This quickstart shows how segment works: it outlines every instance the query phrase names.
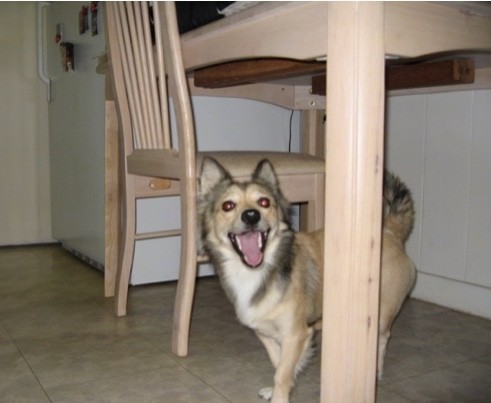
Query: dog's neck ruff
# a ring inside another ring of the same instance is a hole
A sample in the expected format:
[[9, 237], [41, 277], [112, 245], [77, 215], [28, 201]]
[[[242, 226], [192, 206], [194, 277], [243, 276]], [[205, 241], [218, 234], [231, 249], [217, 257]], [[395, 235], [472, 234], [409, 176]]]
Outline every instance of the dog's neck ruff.
[[232, 301], [234, 305], [237, 317], [241, 323], [252, 328], [256, 328], [256, 318], [258, 314], [257, 310], [262, 306], [262, 300], [257, 304], [253, 304], [254, 298], [265, 283], [265, 278], [268, 274], [264, 267], [253, 269], [249, 267], [241, 261], [236, 261], [230, 260], [222, 266], [222, 274], [225, 287], [231, 291]]

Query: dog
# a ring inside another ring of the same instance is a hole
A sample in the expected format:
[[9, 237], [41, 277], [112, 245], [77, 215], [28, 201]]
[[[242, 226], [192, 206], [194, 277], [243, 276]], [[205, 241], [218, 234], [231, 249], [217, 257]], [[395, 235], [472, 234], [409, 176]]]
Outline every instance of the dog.
[[[321, 329], [322, 317], [322, 306], [324, 230], [307, 233], [293, 231], [290, 219], [290, 205], [281, 190], [275, 170], [267, 159], [259, 162], [253, 173], [250, 181], [236, 182], [229, 172], [215, 160], [207, 157], [202, 161], [198, 197], [198, 223], [203, 248], [210, 258], [218, 274], [222, 288], [234, 306], [237, 317], [242, 324], [252, 329], [264, 345], [275, 369], [274, 386], [262, 389], [258, 392], [261, 397], [274, 403], [288, 402], [297, 375], [306, 364], [313, 352], [312, 342], [315, 331]], [[413, 202], [409, 191], [402, 182], [390, 174], [386, 174], [384, 194], [386, 213], [384, 218], [379, 339], [378, 376], [382, 375], [384, 357], [391, 326], [414, 282], [416, 270], [414, 265], [404, 251], [404, 243], [412, 229], [414, 218]]]

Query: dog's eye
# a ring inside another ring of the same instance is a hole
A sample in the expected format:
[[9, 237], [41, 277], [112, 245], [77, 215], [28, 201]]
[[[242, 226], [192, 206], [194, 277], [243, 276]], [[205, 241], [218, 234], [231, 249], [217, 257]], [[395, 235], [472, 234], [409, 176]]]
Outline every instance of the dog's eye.
[[270, 206], [270, 201], [269, 199], [265, 197], [261, 197], [258, 201], [258, 203], [261, 207], [265, 208], [269, 208]]
[[228, 201], [223, 202], [222, 206], [222, 210], [226, 212], [228, 212], [234, 209], [236, 205], [235, 204], [233, 201], [228, 200]]

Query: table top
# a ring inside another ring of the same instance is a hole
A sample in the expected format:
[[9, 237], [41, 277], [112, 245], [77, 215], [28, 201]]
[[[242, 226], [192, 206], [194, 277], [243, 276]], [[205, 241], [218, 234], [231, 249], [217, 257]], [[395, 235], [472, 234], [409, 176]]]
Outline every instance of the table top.
[[[237, 13], [181, 35], [182, 51], [186, 70], [192, 71], [198, 68], [229, 61], [267, 57], [277, 57], [304, 60], [325, 60], [327, 52], [327, 36], [328, 2], [261, 2]], [[413, 93], [434, 92], [491, 88], [491, 2], [385, 2], [384, 8], [385, 57], [415, 61], [436, 60], [454, 56], [472, 57], [476, 64], [475, 82], [471, 84], [390, 91], [388, 95], [403, 95]], [[305, 110], [325, 108], [325, 97], [311, 94], [310, 77], [294, 79], [209, 90], [195, 87], [191, 78], [190, 82], [191, 90], [194, 95], [224, 96], [249, 98], [267, 102], [293, 109]]]
[[[324, 59], [327, 52], [327, 24], [328, 2], [264, 2], [182, 35], [182, 45], [184, 61], [186, 69], [192, 69], [231, 60], [262, 57], [281, 57], [305, 60]], [[389, 57], [418, 57], [440, 53], [471, 51], [475, 53], [491, 54], [491, 7], [488, 3], [466, 2], [385, 2], [384, 9], [385, 54]], [[489, 59], [485, 59], [485, 63], [489, 64]]]

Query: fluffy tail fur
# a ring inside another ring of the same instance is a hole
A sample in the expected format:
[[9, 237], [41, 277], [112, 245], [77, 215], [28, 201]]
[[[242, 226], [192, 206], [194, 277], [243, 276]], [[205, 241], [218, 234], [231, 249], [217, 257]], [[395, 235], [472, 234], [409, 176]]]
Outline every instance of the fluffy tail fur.
[[386, 170], [384, 178], [384, 189], [383, 193], [384, 203], [384, 229], [389, 231], [404, 244], [411, 232], [414, 224], [414, 203], [410, 191], [400, 179]]

